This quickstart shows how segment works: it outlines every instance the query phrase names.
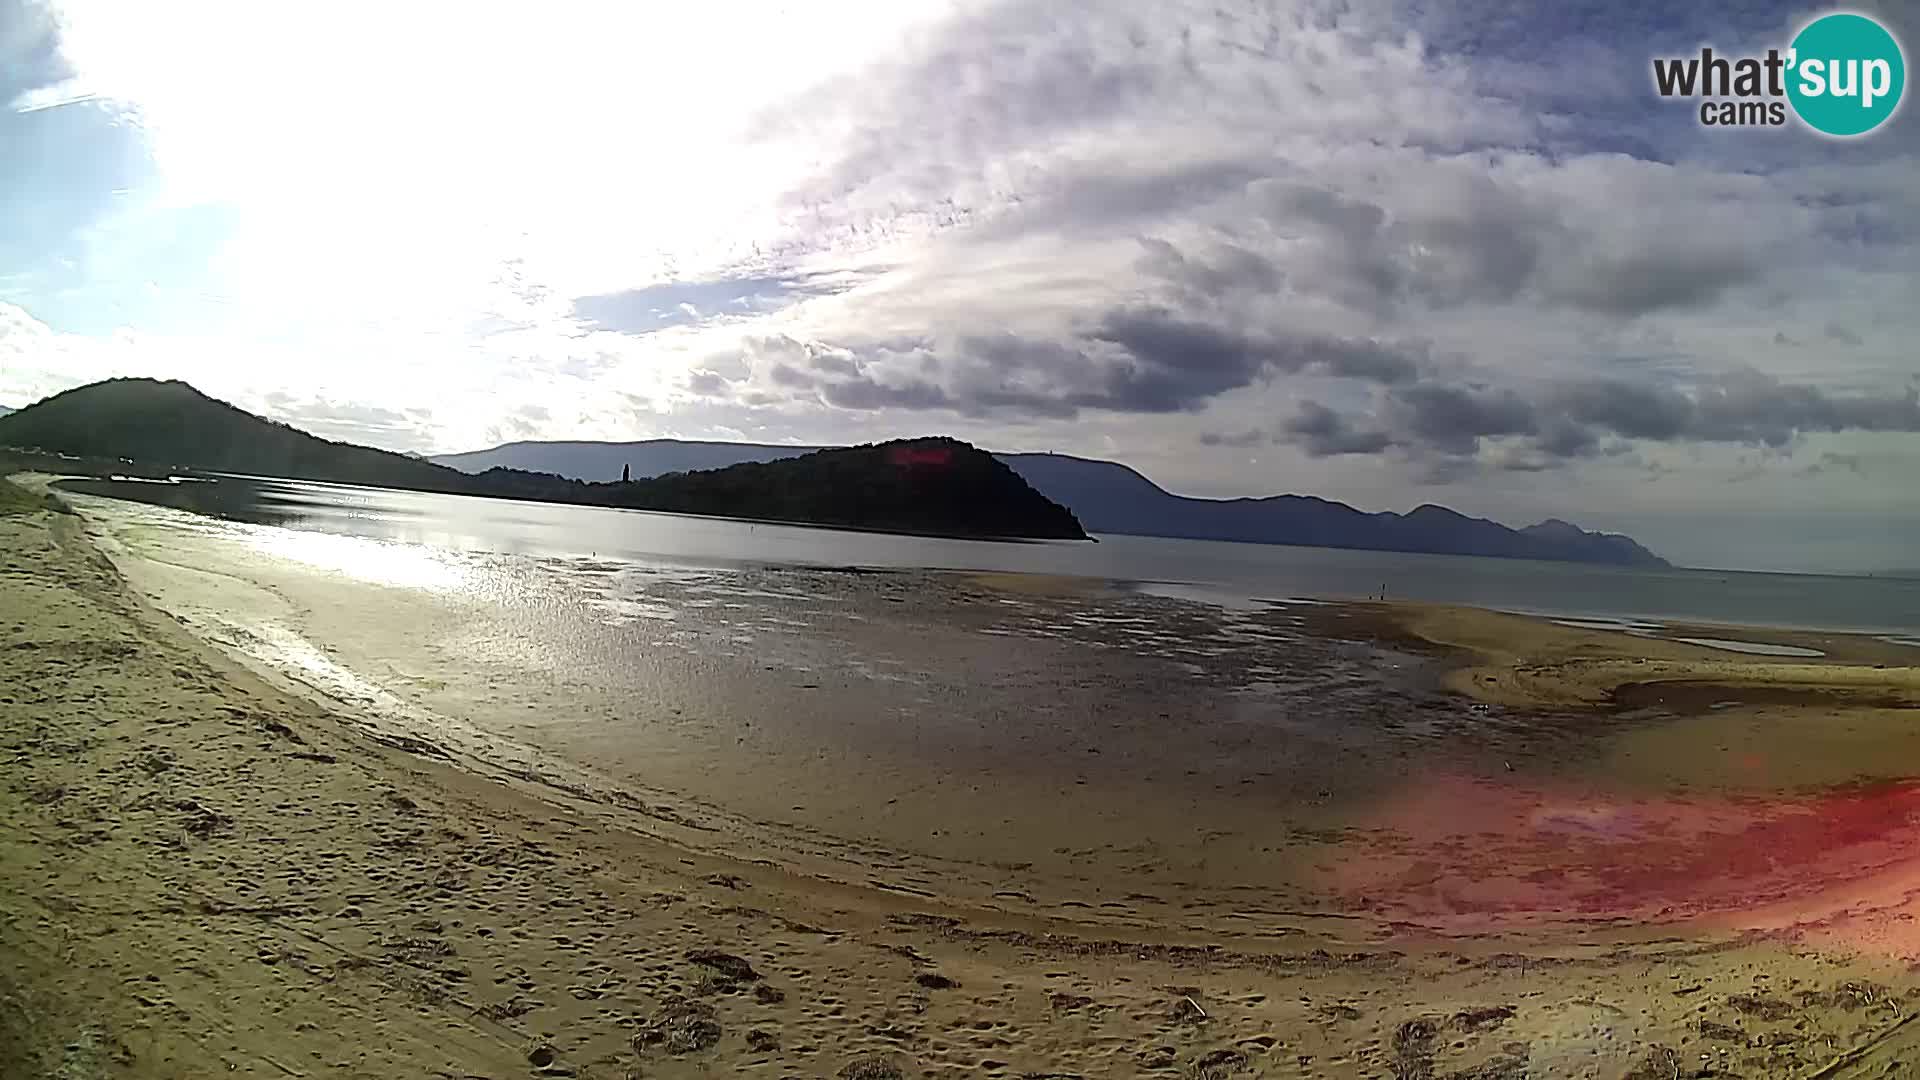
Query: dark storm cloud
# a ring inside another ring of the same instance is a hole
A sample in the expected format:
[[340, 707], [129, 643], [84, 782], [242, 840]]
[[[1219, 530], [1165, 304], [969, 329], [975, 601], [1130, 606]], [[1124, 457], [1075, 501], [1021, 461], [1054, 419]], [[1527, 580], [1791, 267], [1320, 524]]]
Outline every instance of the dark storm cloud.
[[1126, 310], [1110, 313], [1090, 336], [1121, 347], [1133, 362], [1103, 366], [1100, 390], [1080, 395], [1081, 403], [1128, 412], [1170, 412], [1190, 409], [1221, 393], [1252, 384], [1273, 361], [1271, 347], [1239, 333], [1183, 319], [1159, 310]]
[[1117, 346], [1125, 353], [1125, 362], [1100, 365], [1094, 377], [1099, 390], [1071, 392], [1066, 399], [1072, 406], [1128, 412], [1170, 412], [1196, 409], [1214, 397], [1278, 374], [1306, 373], [1393, 383], [1413, 378], [1417, 370], [1416, 359], [1398, 348], [1368, 340], [1282, 332], [1248, 333], [1202, 323], [1159, 309], [1139, 308], [1110, 312], [1087, 337]]
[[1285, 335], [1270, 341], [1272, 367], [1285, 373], [1304, 373], [1367, 380], [1387, 384], [1404, 382], [1418, 375], [1420, 350], [1383, 344], [1367, 339], [1344, 339], [1318, 335]]
[[[777, 365], [770, 373], [770, 380], [790, 390], [803, 390], [832, 407], [853, 411], [905, 410], [910, 411], [945, 410], [976, 417], [997, 413], [1035, 417], [1067, 418], [1078, 412], [1059, 380], [1076, 377], [1093, 378], [1099, 368], [1082, 354], [1050, 343], [1028, 341], [1009, 336], [967, 338], [943, 352], [924, 342], [896, 342], [864, 351], [861, 358], [826, 370], [804, 371], [790, 365]], [[1036, 367], [1030, 361], [1043, 356], [1046, 362]], [[909, 372], [931, 373], [942, 381]]]
[[574, 317], [590, 328], [640, 336], [671, 327], [708, 321], [720, 317], [762, 314], [798, 300], [844, 292], [855, 284], [851, 277], [834, 274], [797, 274], [781, 276], [756, 276], [687, 282], [667, 282], [618, 292], [577, 297], [572, 304]]
[[1544, 429], [1539, 432], [1534, 441], [1534, 446], [1545, 458], [1558, 460], [1591, 456], [1600, 449], [1600, 436], [1594, 429], [1564, 418], [1554, 418], [1545, 422]]
[[1480, 437], [1529, 434], [1537, 429], [1535, 408], [1511, 391], [1424, 383], [1392, 391], [1389, 412], [1401, 429], [1412, 436], [1414, 441], [1451, 453], [1472, 453]]
[[1675, 389], [1608, 379], [1579, 380], [1562, 386], [1550, 396], [1549, 406], [1577, 425], [1591, 425], [1629, 437], [1667, 441], [1681, 437], [1693, 419], [1693, 401]]
[[1297, 414], [1283, 424], [1281, 431], [1283, 441], [1295, 443], [1313, 457], [1380, 453], [1393, 444], [1393, 439], [1383, 430], [1355, 426], [1348, 419], [1317, 402], [1309, 400], [1302, 403]]
[[788, 362], [769, 369], [768, 379], [784, 388], [812, 390], [830, 404], [846, 409], [945, 409], [975, 416], [1000, 414], [1068, 419], [1084, 409], [1150, 415], [1194, 411], [1217, 397], [1283, 374], [1304, 373], [1392, 384], [1412, 380], [1418, 372], [1417, 352], [1376, 341], [1274, 331], [1249, 332], [1181, 316], [1156, 307], [1114, 309], [1073, 337], [1040, 340], [1006, 332], [967, 335], [950, 342], [897, 342], [861, 350], [811, 350], [835, 358], [824, 364], [815, 359], [810, 372]]
[[1872, 432], [1920, 432], [1920, 397], [1911, 386], [1903, 396], [1834, 396], [1810, 385], [1785, 384], [1758, 372], [1738, 372], [1696, 392], [1692, 437], [1703, 440], [1781, 446], [1801, 432], [1867, 431]]
[[882, 383], [863, 378], [822, 382], [819, 387], [822, 399], [836, 408], [859, 411], [870, 411], [886, 409], [921, 410], [956, 408], [956, 403], [943, 388], [924, 380], [912, 379], [899, 383]]
[[[1502, 468], [1544, 468], [1570, 459], [1624, 451], [1624, 444], [1603, 445], [1603, 439], [1732, 444], [1779, 450], [1803, 434], [1821, 432], [1920, 432], [1920, 396], [1911, 388], [1901, 395], [1833, 395], [1809, 385], [1783, 383], [1759, 372], [1741, 371], [1698, 384], [1687, 391], [1613, 379], [1589, 379], [1551, 385], [1530, 393], [1428, 382], [1388, 389], [1376, 428], [1310, 403], [1278, 433], [1281, 441], [1297, 444], [1314, 456], [1400, 448], [1417, 456], [1470, 457], [1480, 452], [1486, 439], [1509, 439], [1517, 451], [1500, 459]], [[1355, 433], [1378, 433], [1371, 450], [1338, 449], [1368, 443]]]
[[1736, 237], [1694, 229], [1643, 230], [1617, 251], [1614, 239], [1570, 220], [1571, 207], [1483, 176], [1446, 176], [1425, 204], [1391, 213], [1385, 206], [1302, 184], [1256, 184], [1257, 195], [1277, 230], [1302, 232], [1312, 243], [1288, 265], [1290, 281], [1359, 309], [1379, 311], [1407, 301], [1441, 307], [1526, 300], [1624, 317], [1710, 305], [1732, 287], [1758, 278], [1765, 264], [1759, 247]]

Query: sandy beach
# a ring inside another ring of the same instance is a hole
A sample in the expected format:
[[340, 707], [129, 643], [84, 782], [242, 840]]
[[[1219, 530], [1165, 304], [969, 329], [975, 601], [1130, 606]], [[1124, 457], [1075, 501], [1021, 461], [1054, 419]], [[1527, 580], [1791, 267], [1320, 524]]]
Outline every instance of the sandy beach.
[[[1461, 608], [1300, 602], [1232, 612], [1071, 578], [750, 569], [632, 574], [585, 560], [541, 571], [568, 576], [564, 602], [483, 560], [369, 559], [322, 536], [247, 547], [81, 501], [73, 515], [10, 494], [0, 528], [0, 948], [0, 1074], [30, 1076], [1229, 1076], [1451, 1078], [1899, 1075], [1920, 1065], [1919, 987], [1920, 805], [1917, 650], [1861, 635], [1676, 626], [1651, 636]], [[1752, 641], [1819, 656], [1743, 655], [1678, 639]]]

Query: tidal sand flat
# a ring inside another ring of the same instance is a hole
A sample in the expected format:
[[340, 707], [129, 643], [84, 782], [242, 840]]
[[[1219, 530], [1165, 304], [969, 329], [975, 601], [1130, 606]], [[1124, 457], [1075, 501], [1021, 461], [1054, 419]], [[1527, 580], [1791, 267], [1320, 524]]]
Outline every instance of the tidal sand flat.
[[1260, 604], [1232, 610], [1075, 579], [757, 567], [721, 569], [469, 553], [202, 520], [170, 511], [76, 498], [77, 517], [20, 501], [0, 522], [1, 933], [9, 956], [1, 1051], [45, 1073], [72, 1075], [507, 1075], [1595, 1077], [1883, 1075], [1913, 1061], [1912, 880], [1911, 723], [1920, 695], [1911, 648], [1862, 636], [1681, 627], [1682, 635], [1819, 650], [1820, 658], [1760, 656], [1446, 606]]

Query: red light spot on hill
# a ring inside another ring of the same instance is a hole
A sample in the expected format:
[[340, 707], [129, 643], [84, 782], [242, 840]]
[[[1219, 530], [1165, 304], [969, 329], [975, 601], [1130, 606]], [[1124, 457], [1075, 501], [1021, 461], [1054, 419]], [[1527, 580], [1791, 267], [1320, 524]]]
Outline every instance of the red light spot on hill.
[[888, 456], [889, 463], [901, 467], [913, 467], [928, 466], [943, 467], [951, 464], [953, 453], [950, 448], [934, 447], [928, 448], [904, 446], [890, 448]]

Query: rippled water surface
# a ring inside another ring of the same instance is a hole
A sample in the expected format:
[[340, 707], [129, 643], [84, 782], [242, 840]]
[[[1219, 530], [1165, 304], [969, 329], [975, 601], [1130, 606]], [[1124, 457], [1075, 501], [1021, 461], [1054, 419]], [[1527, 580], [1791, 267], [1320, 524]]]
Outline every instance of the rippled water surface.
[[1375, 595], [1561, 616], [1680, 620], [1883, 633], [1911, 637], [1920, 632], [1920, 581], [1678, 569], [1644, 570], [1577, 564], [1108, 535], [1098, 542], [990, 542], [850, 532], [636, 511], [523, 502], [303, 482], [229, 477], [210, 482], [176, 484], [71, 482], [75, 490], [153, 502], [244, 521], [468, 551], [703, 565], [811, 565], [980, 570], [1072, 575], [1183, 587], [1186, 597], [1231, 605], [1252, 599], [1355, 598]]

